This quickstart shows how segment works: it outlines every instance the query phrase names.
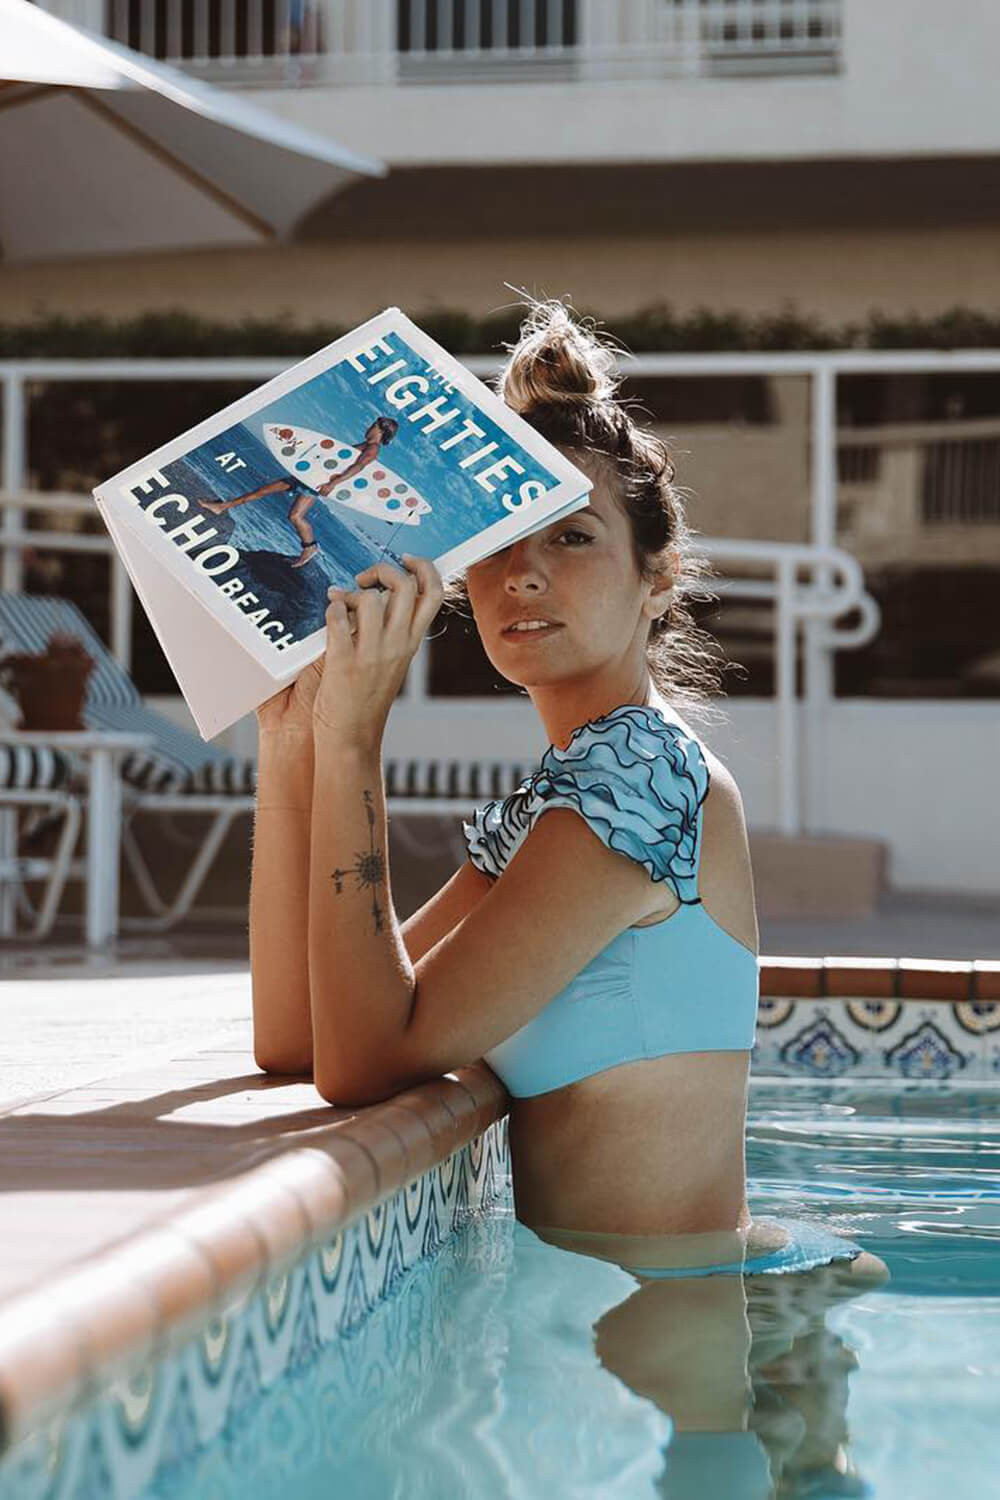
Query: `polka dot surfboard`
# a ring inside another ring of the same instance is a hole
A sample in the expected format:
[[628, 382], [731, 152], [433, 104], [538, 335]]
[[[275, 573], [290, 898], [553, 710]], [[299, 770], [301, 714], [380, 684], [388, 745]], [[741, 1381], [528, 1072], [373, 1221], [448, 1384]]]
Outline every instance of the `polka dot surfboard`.
[[[294, 478], [305, 487], [317, 490], [355, 463], [361, 452], [360, 447], [327, 435], [291, 425], [268, 424], [264, 430], [265, 441], [271, 453]], [[431, 511], [431, 506], [412, 486], [384, 464], [380, 456], [329, 491], [327, 498], [391, 524], [419, 524], [421, 516]]]

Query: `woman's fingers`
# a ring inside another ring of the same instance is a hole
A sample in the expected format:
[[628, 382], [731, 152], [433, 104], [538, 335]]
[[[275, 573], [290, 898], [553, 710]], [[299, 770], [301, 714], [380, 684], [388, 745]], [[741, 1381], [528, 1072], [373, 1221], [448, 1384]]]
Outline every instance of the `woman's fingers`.
[[403, 563], [418, 582], [419, 594], [413, 614], [412, 625], [416, 641], [423, 637], [442, 605], [444, 595], [443, 582], [432, 559], [402, 553]]
[[406, 579], [407, 575], [397, 568], [385, 561], [380, 561], [370, 566], [356, 575], [356, 581], [364, 587], [379, 582], [391, 587]]
[[356, 576], [363, 592], [382, 592], [374, 585], [381, 584], [385, 590], [383, 597], [386, 607], [384, 618], [384, 629], [405, 635], [409, 632], [418, 585], [414, 576], [386, 562], [378, 562]]
[[367, 653], [376, 648], [379, 640], [385, 634], [385, 616], [389, 592], [372, 589], [361, 589], [353, 591], [331, 589], [329, 593], [332, 603], [340, 603], [343, 608], [348, 647], [358, 655]]
[[334, 619], [341, 638], [365, 654], [374, 647], [380, 638], [389, 638], [413, 652], [436, 615], [443, 600], [443, 584], [436, 567], [430, 559], [403, 554], [405, 572], [387, 562], [378, 562], [355, 576], [360, 587], [354, 591], [332, 588], [327, 592], [331, 602], [327, 612], [329, 625], [334, 604], [340, 606]]
[[349, 614], [344, 591], [332, 589], [329, 592], [329, 602], [325, 616], [325, 622], [327, 629], [327, 655], [340, 656], [353, 650], [352, 641], [354, 615]]

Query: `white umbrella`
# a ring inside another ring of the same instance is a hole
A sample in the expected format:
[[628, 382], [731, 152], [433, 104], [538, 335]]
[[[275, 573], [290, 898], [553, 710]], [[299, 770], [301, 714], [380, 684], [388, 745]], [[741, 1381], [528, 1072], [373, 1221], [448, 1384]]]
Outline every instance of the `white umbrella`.
[[248, 246], [288, 238], [307, 210], [360, 175], [384, 175], [386, 167], [138, 53], [63, 22], [25, 0], [0, 0], [0, 250], [4, 263], [169, 249]]

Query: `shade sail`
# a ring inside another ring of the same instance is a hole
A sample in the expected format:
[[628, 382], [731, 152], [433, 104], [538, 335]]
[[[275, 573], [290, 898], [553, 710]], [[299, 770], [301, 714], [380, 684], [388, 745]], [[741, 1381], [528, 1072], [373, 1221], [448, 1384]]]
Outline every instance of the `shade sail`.
[[5, 263], [183, 248], [238, 247], [289, 239], [297, 223], [318, 203], [361, 175], [384, 175], [385, 166], [152, 59], [59, 20], [25, 0], [0, 0], [0, 254]]

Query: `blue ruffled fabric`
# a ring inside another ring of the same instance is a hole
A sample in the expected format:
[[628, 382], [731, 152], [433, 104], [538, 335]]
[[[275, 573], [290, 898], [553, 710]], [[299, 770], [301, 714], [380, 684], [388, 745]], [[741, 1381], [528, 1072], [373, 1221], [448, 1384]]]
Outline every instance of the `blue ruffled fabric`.
[[541, 813], [553, 807], [568, 806], [578, 811], [607, 846], [641, 863], [654, 881], [667, 881], [683, 904], [698, 902], [699, 813], [709, 789], [710, 774], [699, 742], [648, 705], [624, 705], [577, 728], [565, 748], [548, 747], [537, 770], [506, 798], [486, 802], [463, 827], [471, 862], [489, 876], [498, 877]]
[[863, 1247], [853, 1240], [828, 1229], [821, 1223], [798, 1218], [768, 1216], [771, 1222], [777, 1224], [787, 1232], [788, 1238], [778, 1250], [737, 1261], [698, 1267], [642, 1268], [624, 1267], [635, 1274], [654, 1279], [678, 1278], [724, 1274], [744, 1275], [755, 1274], [785, 1274], [804, 1271], [836, 1261], [853, 1259], [863, 1253]]

